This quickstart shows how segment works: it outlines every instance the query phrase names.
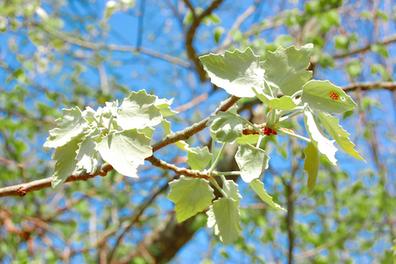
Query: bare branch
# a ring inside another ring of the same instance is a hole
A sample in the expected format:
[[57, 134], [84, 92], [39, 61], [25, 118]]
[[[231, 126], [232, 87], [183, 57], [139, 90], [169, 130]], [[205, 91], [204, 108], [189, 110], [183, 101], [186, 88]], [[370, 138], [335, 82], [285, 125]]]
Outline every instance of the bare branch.
[[234, 23], [231, 27], [231, 28], [228, 32], [224, 40], [221, 45], [223, 47], [229, 46], [231, 44], [232, 40], [232, 34], [236, 32], [235, 31], [239, 29], [243, 22], [253, 14], [256, 10], [256, 5], [251, 5], [239, 16], [236, 19]]
[[396, 82], [375, 82], [371, 83], [355, 83], [351, 85], [345, 87], [342, 89], [346, 92], [349, 92], [357, 90], [368, 91], [385, 89], [386, 90], [392, 91], [396, 91]]
[[[186, 34], [185, 43], [187, 55], [189, 59], [193, 62], [195, 69], [198, 74], [200, 79], [202, 82], [206, 80], [206, 74], [199, 60], [198, 55], [195, 49], [194, 44], [194, 39], [196, 35], [196, 32], [198, 28], [204, 19], [206, 17], [210, 15], [214, 10], [220, 6], [223, 1], [224, 0], [216, 0], [211, 3], [207, 9], [206, 9], [196, 17], [193, 21]], [[189, 1], [185, 1], [185, 3], [189, 3]]]
[[[52, 176], [47, 178], [33, 181], [16, 185], [0, 188], [0, 197], [11, 196], [24, 196], [29, 192], [43, 189], [51, 186]], [[206, 127], [210, 117], [207, 117], [201, 121], [179, 132], [172, 134], [153, 146], [153, 153], [166, 146], [174, 143], [180, 140], [184, 140], [201, 131]], [[208, 175], [195, 171], [178, 167], [160, 160], [152, 156], [146, 159], [146, 160], [150, 161], [153, 165], [162, 168], [171, 170], [179, 174], [183, 174], [187, 176], [205, 178], [209, 177]], [[105, 164], [100, 171], [92, 174], [85, 174], [78, 176], [72, 175], [67, 178], [65, 182], [71, 182], [85, 180], [95, 177], [99, 175], [104, 176], [113, 169], [111, 165]], [[237, 102], [239, 98], [233, 96], [222, 102], [216, 110], [211, 116], [213, 116], [219, 112], [226, 111]]]
[[396, 35], [392, 35], [394, 36], [390, 36], [381, 41], [366, 45], [366, 46], [349, 51], [345, 53], [339, 54], [334, 55], [333, 58], [338, 59], [340, 59], [348, 57], [359, 54], [363, 54], [370, 51], [373, 46], [376, 45], [388, 45], [396, 42]]
[[166, 54], [155, 51], [141, 47], [136, 47], [124, 45], [109, 44], [101, 43], [96, 43], [74, 37], [65, 33], [58, 32], [47, 28], [43, 25], [37, 24], [36, 25], [46, 32], [70, 44], [84, 48], [96, 51], [101, 50], [105, 50], [117, 52], [140, 53], [148, 56], [168, 62], [186, 68], [190, 68], [190, 64], [182, 59]]

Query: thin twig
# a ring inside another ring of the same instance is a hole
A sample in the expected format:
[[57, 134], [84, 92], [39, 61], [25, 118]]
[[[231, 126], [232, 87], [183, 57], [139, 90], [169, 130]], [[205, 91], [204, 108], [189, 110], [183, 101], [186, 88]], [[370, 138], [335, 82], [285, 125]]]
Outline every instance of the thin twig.
[[348, 52], [334, 55], [333, 58], [338, 59], [340, 59], [348, 57], [359, 54], [363, 54], [371, 50], [371, 48], [375, 45], [388, 45], [396, 42], [396, 35], [392, 35], [394, 36], [390, 36], [381, 41], [366, 45], [366, 46], [349, 51]]
[[[33, 181], [16, 185], [0, 188], [0, 197], [11, 196], [24, 196], [29, 192], [43, 189], [51, 186], [52, 176], [47, 178]], [[206, 127], [210, 117], [207, 117], [201, 121], [179, 132], [172, 134], [153, 146], [153, 153], [166, 146], [174, 143], [180, 140], [184, 140], [201, 131]], [[208, 175], [186, 169], [180, 168], [157, 159], [153, 156], [152, 156], [145, 159], [153, 163], [154, 166], [158, 165], [161, 168], [169, 169], [179, 174], [183, 174], [187, 176], [196, 177], [207, 177]], [[105, 164], [100, 171], [92, 174], [85, 174], [77, 176], [74, 175], [67, 177], [66, 182], [71, 182], [85, 180], [95, 177], [99, 175], [104, 176], [113, 169], [111, 165]], [[221, 103], [211, 116], [216, 114], [221, 111], [226, 111], [237, 102], [239, 98], [232, 96]]]
[[[214, 10], [220, 6], [223, 0], [214, 0], [203, 12], [198, 15], [193, 20], [186, 34], [185, 40], [185, 44], [187, 55], [190, 61], [192, 61], [201, 82], [206, 81], [206, 74], [201, 63], [200, 62], [199, 57], [194, 46], [194, 41], [198, 27], [200, 26], [205, 17], [209, 16]], [[189, 1], [185, 1], [185, 3], [189, 3]], [[189, 7], [192, 8], [194, 7]]]

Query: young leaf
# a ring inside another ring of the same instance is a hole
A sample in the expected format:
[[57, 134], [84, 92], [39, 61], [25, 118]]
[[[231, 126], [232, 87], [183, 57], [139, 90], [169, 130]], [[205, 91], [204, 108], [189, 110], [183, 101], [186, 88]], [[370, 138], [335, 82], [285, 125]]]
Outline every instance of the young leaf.
[[318, 115], [320, 121], [326, 130], [336, 141], [341, 148], [342, 149], [348, 154], [355, 158], [360, 160], [364, 160], [364, 158], [360, 155], [358, 151], [355, 150], [355, 144], [350, 141], [349, 137], [349, 133], [345, 130], [342, 127], [339, 123], [337, 118], [334, 117], [329, 114], [323, 112], [319, 112]]
[[86, 172], [87, 173], [92, 173], [96, 171], [98, 167], [100, 157], [98, 151], [96, 150], [96, 146], [97, 144], [93, 138], [89, 136], [87, 136], [78, 144], [78, 148], [76, 158], [77, 163], [76, 164], [76, 168], [75, 172], [78, 173]]
[[302, 101], [306, 103], [313, 109], [322, 111], [330, 113], [342, 113], [351, 110], [353, 110], [356, 105], [352, 98], [348, 95], [339, 87], [335, 85], [328, 81], [312, 80], [303, 85]]
[[328, 139], [322, 135], [322, 134], [318, 128], [313, 116], [312, 112], [311, 112], [307, 110], [303, 112], [305, 117], [304, 119], [306, 127], [307, 130], [309, 134], [313, 144], [317, 147], [320, 153], [326, 156], [327, 159], [334, 165], [336, 165], [337, 160], [336, 159], [335, 154], [337, 150], [335, 146], [334, 145], [334, 139], [333, 141]]
[[239, 192], [238, 188], [238, 184], [232, 180], [225, 180], [223, 184], [223, 189], [224, 191], [227, 195], [227, 197], [231, 198], [238, 202], [239, 202], [242, 197]]
[[265, 151], [259, 148], [254, 147], [250, 145], [240, 145], [236, 153], [235, 158], [241, 173], [241, 177], [244, 182], [249, 183], [253, 180], [259, 178], [264, 170], [268, 167], [268, 157], [265, 152]]
[[76, 158], [77, 152], [81, 138], [82, 137], [76, 137], [63, 146], [56, 148], [53, 158], [56, 161], [55, 166], [54, 175], [53, 173], [51, 184], [53, 188], [57, 187], [65, 181], [68, 176], [72, 175], [75, 170], [77, 162], [75, 158]]
[[202, 56], [199, 58], [210, 78], [213, 84], [226, 90], [229, 94], [240, 97], [254, 97], [255, 94], [252, 88], [255, 88], [260, 91], [262, 88], [264, 77], [264, 70], [260, 67], [259, 56], [256, 56], [250, 48], [248, 48], [243, 51], [237, 50], [232, 52], [226, 51], [224, 55], [216, 54], [210, 54]]
[[283, 208], [278, 204], [274, 202], [272, 197], [267, 193], [264, 187], [264, 184], [258, 179], [254, 179], [256, 180], [251, 181], [249, 185], [250, 188], [258, 195], [261, 200], [271, 207], [275, 209], [280, 210], [287, 211]]
[[128, 130], [128, 131], [113, 133], [105, 137], [98, 143], [97, 148], [100, 154], [105, 161], [112, 165], [117, 172], [123, 175], [137, 178], [137, 166], [144, 164], [144, 159], [152, 155], [152, 150], [150, 144], [150, 138], [147, 137], [139, 133], [135, 130]]
[[240, 226], [240, 222], [239, 203], [233, 199], [229, 198], [220, 198], [214, 202], [207, 214], [208, 216], [208, 227], [214, 229], [214, 233], [219, 236], [220, 239], [223, 243], [228, 244], [234, 242], [240, 235], [241, 230]]
[[176, 218], [178, 222], [182, 222], [200, 212], [201, 212], [210, 206], [212, 201], [214, 198], [213, 190], [210, 186], [208, 181], [203, 179], [199, 179], [187, 178], [183, 176], [169, 183], [170, 187], [170, 191], [168, 195], [168, 199], [169, 199], [175, 204]]
[[204, 146], [206, 147], [201, 148], [195, 147], [197, 148], [188, 148], [187, 161], [188, 164], [192, 169], [197, 170], [201, 170], [205, 169], [211, 160], [213, 155], [209, 151], [208, 147]]
[[294, 109], [297, 105], [294, 102], [290, 96], [286, 96], [286, 95], [279, 98], [276, 98], [269, 100], [268, 104], [268, 108], [269, 107], [273, 109], [284, 110], [290, 110]]
[[[164, 119], [163, 119], [161, 123], [163, 127], [165, 135], [169, 135], [169, 134], [173, 133], [171, 129], [171, 124], [168, 120]], [[179, 149], [183, 150], [187, 150], [189, 146], [185, 141], [179, 140], [181, 141], [177, 141], [175, 144]]]
[[259, 135], [257, 134], [254, 134], [250, 135], [242, 135], [242, 136], [237, 138], [236, 141], [236, 143], [240, 145], [247, 144], [256, 144], [259, 138]]
[[49, 131], [49, 136], [44, 144], [44, 148], [57, 148], [63, 146], [69, 142], [74, 138], [83, 133], [84, 129], [88, 126], [82, 115], [81, 111], [78, 107], [74, 107], [69, 109], [63, 109], [63, 116], [56, 120], [57, 127]]
[[131, 92], [129, 96], [123, 100], [123, 101], [117, 112], [117, 122], [120, 127], [125, 130], [134, 129], [141, 129], [146, 127], [150, 127], [158, 125], [162, 119], [161, 111], [155, 105], [157, 97], [152, 95], [147, 94], [145, 90], [141, 90], [137, 92]]
[[278, 88], [286, 95], [291, 95], [300, 90], [305, 83], [312, 77], [312, 72], [306, 70], [309, 64], [313, 46], [312, 44], [308, 44], [299, 48], [295, 48], [294, 46], [287, 48], [278, 48], [275, 52], [267, 52], [266, 59], [263, 64], [266, 80], [273, 86]]
[[308, 188], [311, 192], [316, 184], [316, 180], [319, 168], [319, 160], [320, 162], [319, 153], [317, 147], [312, 143], [308, 143], [307, 147], [304, 150], [305, 159], [304, 164], [304, 169], [306, 172], [308, 176]]
[[160, 112], [162, 116], [163, 117], [167, 117], [175, 115], [177, 112], [171, 109], [170, 105], [172, 104], [173, 100], [173, 98], [169, 100], [168, 99], [164, 99], [156, 98], [156, 100], [154, 104]]
[[210, 128], [211, 134], [213, 138], [220, 142], [233, 142], [237, 138], [241, 136], [244, 125], [251, 124], [246, 120], [245, 120], [238, 115], [230, 112], [221, 112], [213, 118], [212, 117]]

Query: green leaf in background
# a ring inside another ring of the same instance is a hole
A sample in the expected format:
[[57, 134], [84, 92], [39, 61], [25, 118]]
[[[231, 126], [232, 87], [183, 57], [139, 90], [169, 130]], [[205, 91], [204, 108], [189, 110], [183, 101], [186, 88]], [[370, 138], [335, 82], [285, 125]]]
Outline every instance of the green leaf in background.
[[229, 94], [240, 97], [254, 97], [255, 95], [253, 88], [257, 90], [261, 90], [264, 82], [264, 70], [260, 67], [259, 56], [256, 56], [250, 48], [248, 48], [243, 51], [235, 50], [231, 52], [225, 51], [224, 55], [216, 54], [212, 54], [204, 55], [199, 58], [210, 78], [213, 84], [226, 90]]
[[288, 48], [278, 48], [276, 51], [267, 53], [263, 65], [265, 72], [265, 76], [270, 85], [280, 89], [283, 94], [287, 95], [291, 95], [300, 90], [305, 83], [312, 77], [312, 72], [306, 70], [310, 62], [310, 58], [313, 48], [313, 44], [307, 44], [299, 48], [293, 46]]
[[158, 103], [158, 98], [155, 96], [147, 94], [145, 90], [141, 90], [137, 92], [131, 92], [129, 96], [123, 100], [123, 101], [117, 112], [117, 122], [120, 127], [125, 130], [134, 129], [141, 129], [146, 127], [150, 127], [158, 125], [162, 119], [161, 111], [156, 107], [155, 102], [163, 108], [165, 101], [161, 101]]
[[136, 130], [128, 130], [128, 131], [113, 133], [105, 137], [98, 143], [97, 148], [103, 160], [112, 165], [117, 172], [123, 175], [137, 178], [137, 166], [144, 164], [144, 159], [152, 155], [152, 150], [150, 144], [150, 138], [137, 132]]
[[306, 110], [305, 112], [304, 110], [304, 119], [306, 127], [307, 130], [310, 136], [312, 142], [318, 149], [321, 154], [325, 155], [328, 160], [335, 166], [337, 161], [335, 155], [337, 149], [334, 145], [334, 141], [330, 140], [323, 136], [323, 135], [318, 128], [313, 115], [310, 111]]
[[273, 109], [284, 110], [290, 110], [294, 109], [297, 105], [294, 103], [293, 99], [289, 96], [286, 95], [279, 98], [276, 98], [269, 100], [268, 104], [268, 108], [269, 107]]
[[319, 168], [320, 157], [319, 156], [319, 152], [316, 146], [312, 143], [308, 143], [307, 147], [304, 150], [305, 159], [304, 162], [304, 169], [308, 175], [308, 179], [307, 183], [309, 191], [312, 191], [315, 186]]
[[271, 207], [278, 210], [286, 211], [285, 209], [275, 202], [273, 200], [272, 196], [270, 196], [267, 192], [264, 187], [264, 184], [258, 179], [254, 179], [256, 180], [251, 181], [249, 185], [252, 190], [258, 195], [261, 200]]
[[212, 137], [216, 139], [220, 142], [233, 142], [237, 138], [241, 136], [244, 125], [250, 124], [248, 121], [242, 118], [238, 115], [230, 112], [221, 112], [211, 119], [210, 129]]
[[53, 188], [57, 187], [65, 181], [68, 176], [72, 175], [75, 170], [77, 162], [76, 159], [77, 151], [79, 147], [79, 144], [81, 140], [81, 137], [76, 137], [63, 146], [56, 148], [52, 159], [56, 161], [55, 166], [54, 175], [53, 173], [51, 184]]
[[191, 217], [204, 210], [210, 206], [212, 201], [214, 198], [213, 190], [210, 186], [208, 181], [204, 179], [187, 178], [183, 176], [169, 183], [170, 187], [170, 191], [168, 197], [175, 205], [176, 218], [178, 222], [182, 222]]
[[352, 98], [348, 95], [339, 87], [335, 85], [328, 81], [312, 80], [304, 84], [303, 88], [302, 101], [306, 103], [313, 109], [322, 111], [330, 113], [342, 113], [348, 111], [353, 110], [356, 105]]
[[212, 152], [211, 154], [207, 146], [200, 148], [199, 147], [189, 148], [186, 150], [188, 151], [187, 158], [187, 162], [190, 167], [195, 170], [201, 170], [205, 169], [210, 162], [212, 158]]
[[349, 139], [349, 133], [345, 130], [343, 128], [339, 123], [338, 119], [331, 115], [323, 112], [319, 112], [318, 115], [319, 119], [321, 123], [329, 134], [333, 137], [341, 148], [343, 150], [348, 154], [355, 158], [360, 160], [364, 160], [364, 158], [360, 155], [358, 151], [355, 150], [355, 146], [353, 142]]
[[244, 182], [249, 183], [253, 180], [259, 178], [264, 170], [268, 167], [268, 159], [269, 159], [264, 150], [254, 147], [250, 145], [240, 145], [236, 153], [235, 158], [241, 173], [241, 177]]
[[240, 223], [239, 202], [233, 199], [224, 197], [215, 201], [207, 213], [208, 217], [208, 222], [207, 226], [214, 229], [214, 233], [219, 236], [221, 241], [226, 244], [232, 243], [239, 238], [241, 232]]
[[82, 115], [81, 111], [78, 107], [74, 107], [69, 109], [63, 109], [63, 116], [55, 121], [57, 127], [49, 131], [49, 136], [44, 144], [44, 148], [57, 148], [63, 146], [69, 142], [74, 138], [83, 133], [84, 129], [88, 126]]

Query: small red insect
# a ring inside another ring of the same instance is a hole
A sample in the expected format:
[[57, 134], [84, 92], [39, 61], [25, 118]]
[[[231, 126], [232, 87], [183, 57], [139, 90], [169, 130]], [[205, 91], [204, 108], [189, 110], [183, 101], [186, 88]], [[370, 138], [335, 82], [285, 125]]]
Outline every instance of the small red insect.
[[332, 100], [337, 101], [341, 98], [340, 97], [338, 93], [334, 91], [330, 91], [329, 94], [329, 96]]
[[273, 135], [277, 135], [277, 131], [274, 129], [268, 127], [264, 127], [263, 129], [263, 133], [268, 136]]

